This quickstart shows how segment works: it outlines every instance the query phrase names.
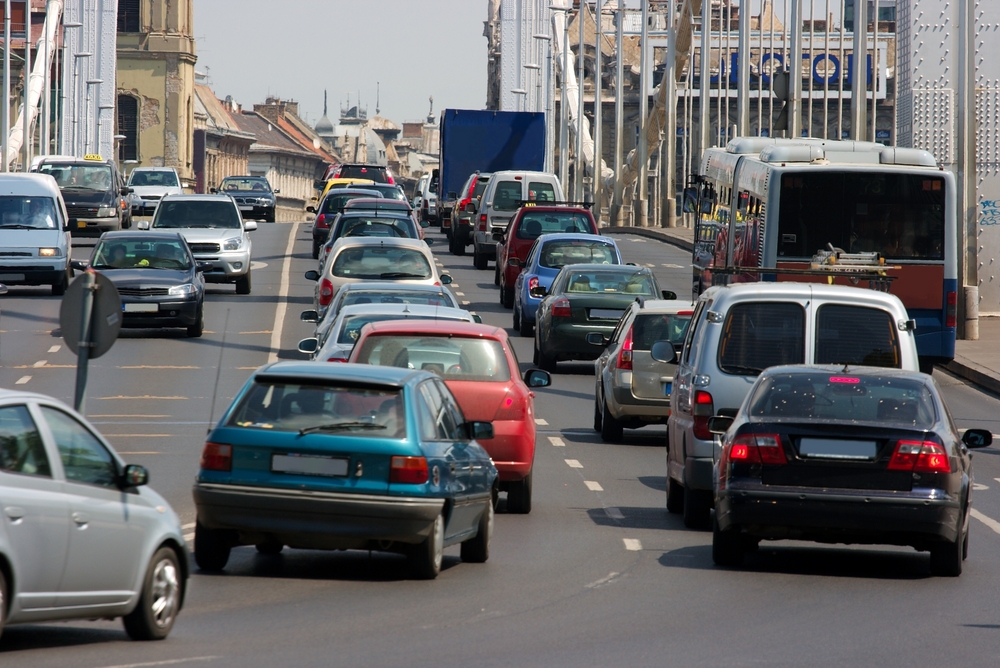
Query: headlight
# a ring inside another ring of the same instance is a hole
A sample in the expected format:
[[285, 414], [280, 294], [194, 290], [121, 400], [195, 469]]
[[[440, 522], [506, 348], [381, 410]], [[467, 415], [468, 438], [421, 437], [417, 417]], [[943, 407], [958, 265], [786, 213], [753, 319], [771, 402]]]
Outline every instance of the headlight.
[[239, 250], [242, 245], [242, 237], [235, 237], [226, 240], [223, 245], [223, 249], [227, 251], [232, 251]]
[[168, 292], [169, 296], [192, 296], [196, 294], [196, 289], [194, 284], [188, 283], [169, 288]]
[[62, 254], [59, 248], [39, 248], [39, 257], [60, 257]]
[[97, 217], [114, 217], [117, 213], [117, 207], [105, 207], [103, 206], [98, 208]]

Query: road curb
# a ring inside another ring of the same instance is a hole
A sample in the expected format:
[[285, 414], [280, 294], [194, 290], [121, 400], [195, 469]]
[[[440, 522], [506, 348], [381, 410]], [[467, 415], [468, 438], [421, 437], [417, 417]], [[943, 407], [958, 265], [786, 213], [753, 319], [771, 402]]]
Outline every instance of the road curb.
[[1000, 395], [1000, 378], [992, 370], [965, 359], [957, 358], [940, 366], [951, 373], [980, 387], [995, 394]]
[[693, 242], [674, 234], [662, 228], [624, 227], [613, 227], [609, 226], [600, 228], [601, 235], [608, 235], [629, 234], [649, 238], [668, 243], [687, 251], [693, 251]]

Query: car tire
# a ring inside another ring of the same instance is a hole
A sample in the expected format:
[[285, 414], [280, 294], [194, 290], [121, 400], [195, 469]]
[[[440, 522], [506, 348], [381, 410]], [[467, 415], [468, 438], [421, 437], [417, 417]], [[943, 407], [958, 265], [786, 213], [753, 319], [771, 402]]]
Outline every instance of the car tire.
[[134, 609], [122, 618], [127, 635], [134, 640], [161, 640], [167, 637], [176, 619], [182, 598], [183, 577], [176, 552], [168, 547], [162, 547], [153, 555], [144, 578], [140, 597]]
[[281, 553], [284, 546], [280, 543], [275, 541], [273, 542], [266, 542], [260, 543], [255, 546], [258, 553], [265, 555], [277, 555]]
[[190, 338], [197, 338], [202, 336], [204, 327], [204, 305], [199, 307], [197, 319], [195, 323], [187, 327], [187, 336]]
[[537, 340], [536, 339], [535, 348], [535, 356], [537, 360], [535, 363], [541, 369], [550, 373], [550, 374], [556, 372], [557, 362], [556, 358], [545, 355], [540, 349], [537, 344]]
[[245, 295], [250, 294], [252, 289], [251, 278], [251, 270], [249, 270], [241, 277], [236, 280], [236, 294]]
[[458, 251], [457, 236], [458, 235], [452, 234], [449, 239], [449, 252], [454, 255], [461, 255]]
[[473, 264], [476, 269], [483, 270], [487, 269], [488, 265], [488, 259], [483, 254], [479, 252], [478, 245], [474, 241], [473, 246]]
[[623, 438], [623, 428], [622, 423], [613, 416], [609, 411], [606, 400], [603, 402], [602, 423], [600, 432], [602, 440], [607, 443], [620, 443]]
[[311, 254], [313, 259], [318, 259], [321, 245], [317, 242], [313, 240], [312, 247], [312, 252]]
[[499, 291], [499, 303], [500, 303], [502, 307], [505, 303], [505, 287], [501, 284], [498, 293]]
[[443, 558], [444, 519], [442, 514], [438, 514], [426, 539], [419, 544], [414, 546], [409, 556], [410, 568], [414, 578], [426, 580], [435, 579], [440, 572]]
[[500, 266], [499, 262], [495, 262], [495, 267], [494, 286], [500, 286]]
[[1, 638], [6, 621], [7, 611], [10, 606], [8, 599], [8, 587], [5, 575], [1, 569], [0, 572], [0, 636]]
[[507, 509], [509, 513], [516, 514], [527, 514], [531, 513], [532, 503], [533, 472], [529, 472], [527, 476], [521, 480], [510, 484], [507, 499]]
[[740, 531], [734, 530], [722, 532], [716, 518], [712, 523], [713, 532], [712, 547], [712, 558], [714, 563], [719, 566], [730, 567], [738, 567], [742, 565], [745, 557], [744, 541]]
[[515, 295], [512, 289], [505, 287], [501, 287], [502, 295], [502, 303], [504, 307], [508, 309], [512, 309], [514, 304], [514, 299]]
[[683, 486], [683, 522], [686, 527], [692, 529], [708, 529], [711, 525], [711, 492], [704, 490], [695, 490], [687, 486]]
[[194, 552], [195, 560], [200, 569], [206, 571], [222, 571], [228, 562], [232, 546], [228, 538], [227, 532], [205, 528], [198, 520], [195, 530], [195, 547]]
[[60, 282], [52, 285], [51, 288], [51, 294], [54, 296], [60, 296], [64, 295], [70, 282], [69, 269], [67, 271]]
[[666, 508], [669, 513], [674, 514], [679, 514], [683, 512], [684, 506], [684, 488], [677, 482], [668, 475], [666, 482]]
[[521, 324], [521, 320], [520, 316], [519, 311], [516, 305], [513, 307], [512, 318], [512, 328], [519, 332]]
[[534, 330], [534, 325], [525, 319], [522, 313], [519, 317], [518, 331], [519, 335], [523, 337], [529, 337], [533, 336]]
[[599, 403], [598, 403], [596, 391], [595, 390], [594, 410], [593, 425], [594, 431], [600, 433], [602, 430], [602, 412]]
[[961, 575], [963, 566], [963, 545], [965, 541], [965, 535], [952, 542], [944, 542], [932, 544], [930, 551], [930, 570], [932, 575], [938, 577], [957, 577]]
[[484, 563], [488, 560], [490, 545], [494, 524], [494, 506], [491, 498], [479, 521], [477, 533], [475, 537], [462, 543], [460, 547], [460, 555], [463, 562], [474, 563]]
[[274, 223], [275, 221], [275, 212], [272, 210], [270, 213], [266, 214], [265, 213], [264, 222]]

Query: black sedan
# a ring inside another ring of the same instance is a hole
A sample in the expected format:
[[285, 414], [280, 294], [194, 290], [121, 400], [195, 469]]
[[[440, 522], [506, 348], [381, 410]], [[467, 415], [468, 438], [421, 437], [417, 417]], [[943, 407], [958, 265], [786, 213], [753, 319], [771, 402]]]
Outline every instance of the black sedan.
[[203, 331], [204, 319], [204, 284], [202, 273], [209, 266], [197, 263], [183, 237], [177, 232], [136, 232], [123, 231], [105, 233], [95, 247], [89, 265], [110, 279], [119, 292], [123, 307], [123, 327], [140, 328], [185, 327], [189, 337], [200, 337]]
[[531, 296], [543, 298], [537, 308], [533, 363], [550, 373], [555, 371], [557, 360], [594, 360], [600, 355], [601, 349], [588, 342], [588, 335], [609, 338], [627, 307], [638, 298], [648, 299], [675, 298], [673, 292], [661, 291], [650, 269], [628, 265], [588, 264], [566, 265], [553, 280], [551, 288], [547, 290], [540, 286], [531, 288]]
[[716, 564], [736, 567], [761, 540], [795, 539], [826, 543], [903, 545], [930, 552], [930, 568], [933, 575], [958, 576], [967, 553], [972, 481], [971, 448], [987, 447], [993, 441], [990, 431], [969, 428], [960, 436], [931, 376], [915, 372], [872, 367], [781, 366], [762, 372], [735, 418], [718, 416], [710, 419], [710, 430], [724, 436], [716, 470], [713, 557]]

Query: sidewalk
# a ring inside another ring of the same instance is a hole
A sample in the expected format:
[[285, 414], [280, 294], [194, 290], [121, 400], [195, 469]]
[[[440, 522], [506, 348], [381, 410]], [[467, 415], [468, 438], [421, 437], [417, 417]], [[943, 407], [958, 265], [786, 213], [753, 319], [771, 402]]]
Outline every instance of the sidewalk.
[[[1000, 394], [1000, 317], [981, 317], [979, 323], [979, 341], [957, 341], [954, 361], [941, 366], [946, 370], [992, 393]], [[631, 234], [659, 240], [689, 251], [693, 249], [693, 230], [689, 228], [629, 227], [603, 227], [600, 232], [605, 235], [624, 234]]]

